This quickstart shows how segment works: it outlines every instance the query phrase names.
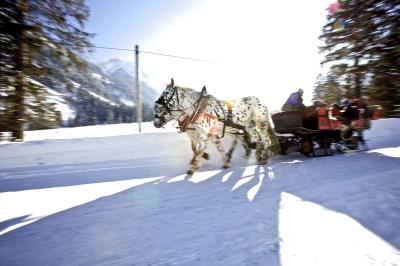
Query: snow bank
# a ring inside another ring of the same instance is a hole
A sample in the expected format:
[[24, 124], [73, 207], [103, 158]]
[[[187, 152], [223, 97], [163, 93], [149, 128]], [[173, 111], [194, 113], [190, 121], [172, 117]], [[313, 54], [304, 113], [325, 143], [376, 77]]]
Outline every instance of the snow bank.
[[[50, 139], [62, 139], [85, 138], [96, 138], [103, 137], [120, 136], [140, 133], [139, 132], [137, 123], [125, 123], [123, 124], [100, 125], [92, 126], [88, 126], [69, 128], [63, 128], [43, 130], [29, 131], [25, 131], [25, 141], [36, 141]], [[378, 139], [383, 137], [400, 135], [400, 119], [394, 118], [383, 119], [372, 121], [372, 130], [367, 130], [365, 134], [368, 139]], [[142, 129], [142, 133], [156, 133], [177, 132], [176, 124], [172, 123], [168, 123], [165, 127], [159, 129], [155, 128], [152, 122], [143, 122], [141, 125]]]
[[[135, 134], [139, 134], [139, 128], [137, 123], [125, 123], [123, 124], [119, 124], [101, 125], [67, 128], [49, 129], [45, 130], [27, 131], [25, 133], [25, 142], [34, 141], [48, 140], [53, 139], [64, 139], [87, 138], [95, 138], [104, 137], [121, 136]], [[177, 130], [172, 124], [168, 124], [165, 128], [158, 129], [154, 127], [153, 122], [142, 122], [141, 125], [141, 133], [156, 133], [177, 132]]]

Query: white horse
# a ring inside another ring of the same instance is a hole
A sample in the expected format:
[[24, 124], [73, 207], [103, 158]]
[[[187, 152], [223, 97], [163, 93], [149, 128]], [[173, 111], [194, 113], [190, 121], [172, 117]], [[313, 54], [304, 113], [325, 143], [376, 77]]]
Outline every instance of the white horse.
[[[271, 142], [268, 133], [273, 131], [273, 123], [266, 106], [256, 97], [248, 97], [242, 98], [232, 104], [220, 101], [207, 93], [204, 86], [202, 92], [195, 91], [189, 88], [178, 87], [174, 85], [174, 80], [171, 78], [171, 84], [169, 84], [155, 103], [154, 110], [155, 114], [154, 121], [154, 126], [160, 128], [168, 122], [172, 120], [177, 120], [182, 131], [186, 132], [190, 138], [192, 149], [194, 153], [187, 174], [192, 175], [200, 166], [200, 160], [202, 157], [208, 159], [208, 155], [205, 152], [208, 140], [212, 139], [220, 153], [222, 154], [224, 163], [223, 167], [228, 168], [230, 164], [231, 155], [237, 143], [237, 137], [241, 140], [246, 150], [246, 155], [249, 156], [252, 148], [256, 148], [256, 157], [259, 164], [266, 164], [268, 159], [268, 150], [271, 146]], [[229, 151], [225, 153], [224, 149], [219, 139], [225, 134], [235, 135], [235, 137]]]

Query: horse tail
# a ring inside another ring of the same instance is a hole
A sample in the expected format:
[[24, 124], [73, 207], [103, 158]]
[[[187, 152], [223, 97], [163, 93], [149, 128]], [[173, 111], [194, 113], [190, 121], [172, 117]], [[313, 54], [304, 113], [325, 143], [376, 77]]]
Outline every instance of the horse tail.
[[267, 107], [268, 106], [265, 106], [267, 118], [269, 128], [271, 128], [271, 130], [275, 131], [275, 126], [271, 116]]
[[270, 151], [274, 154], [276, 154], [280, 153], [280, 147], [279, 140], [276, 134], [275, 127], [274, 123], [267, 107], [265, 106], [268, 124], [267, 132], [270, 145], [269, 147]]

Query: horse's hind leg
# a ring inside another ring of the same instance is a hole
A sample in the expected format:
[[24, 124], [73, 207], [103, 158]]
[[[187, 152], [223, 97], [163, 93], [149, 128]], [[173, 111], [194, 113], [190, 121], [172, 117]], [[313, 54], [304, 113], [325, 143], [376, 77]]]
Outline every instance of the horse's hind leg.
[[268, 148], [269, 148], [271, 144], [269, 139], [268, 136], [267, 123], [264, 121], [262, 121], [258, 123], [257, 129], [255, 133], [257, 136], [257, 141], [258, 139], [256, 150], [256, 157], [259, 165], [261, 165], [266, 164], [269, 158], [268, 152]]
[[218, 136], [214, 136], [213, 139], [214, 144], [216, 145], [217, 149], [221, 154], [223, 158], [223, 168], [225, 169], [230, 167], [230, 156], [228, 156], [228, 153], [225, 153], [225, 150], [221, 142], [219, 137]]
[[231, 144], [231, 148], [230, 146], [229, 150], [226, 155], [227, 155], [227, 161], [230, 163], [232, 156], [234, 150], [237, 144], [237, 137], [234, 137], [234, 139], [232, 143]]
[[264, 144], [261, 141], [257, 143], [256, 154], [257, 161], [259, 165], [263, 165], [267, 163], [268, 159], [268, 154], [267, 149], [266, 149]]
[[251, 147], [252, 145], [251, 138], [249, 134], [245, 133], [245, 134], [237, 137], [241, 140], [243, 148], [245, 149], [245, 157], [246, 159], [250, 158], [251, 153], [252, 149]]

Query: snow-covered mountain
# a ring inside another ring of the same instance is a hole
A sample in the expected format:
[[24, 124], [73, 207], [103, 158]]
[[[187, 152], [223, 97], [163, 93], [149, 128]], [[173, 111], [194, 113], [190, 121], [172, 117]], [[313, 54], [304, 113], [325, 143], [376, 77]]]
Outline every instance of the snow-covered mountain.
[[98, 65], [102, 70], [104, 73], [111, 74], [115, 72], [120, 69], [122, 69], [131, 74], [134, 75], [135, 71], [134, 61], [127, 61], [115, 58], [112, 59], [108, 60], [109, 61], [99, 63]]
[[[122, 83], [126, 84], [127, 87], [131, 86], [132, 82], [135, 82], [135, 66], [133, 61], [127, 61], [119, 59], [114, 58], [104, 62], [96, 64], [105, 74], [112, 77]], [[140, 82], [142, 94], [142, 98], [146, 101], [154, 101], [154, 93], [158, 94], [160, 93], [155, 91], [162, 89], [165, 84], [153, 78], [147, 73], [140, 71]]]
[[[135, 105], [136, 97], [135, 78], [133, 69], [135, 65], [118, 59], [112, 59], [104, 63], [96, 64], [87, 62], [88, 66], [86, 70], [73, 69], [68, 77], [70, 83], [68, 87], [63, 80], [66, 74], [61, 68], [54, 79], [40, 78], [39, 81], [47, 87], [57, 92], [60, 99], [60, 104], [66, 104], [69, 108], [69, 112], [74, 114], [68, 121], [64, 121], [64, 124], [73, 125], [87, 125], [111, 123], [126, 122], [131, 122], [136, 120], [136, 114]], [[158, 96], [158, 92], [144, 81], [141, 81], [144, 121], [152, 120], [152, 107], [154, 102]]]

